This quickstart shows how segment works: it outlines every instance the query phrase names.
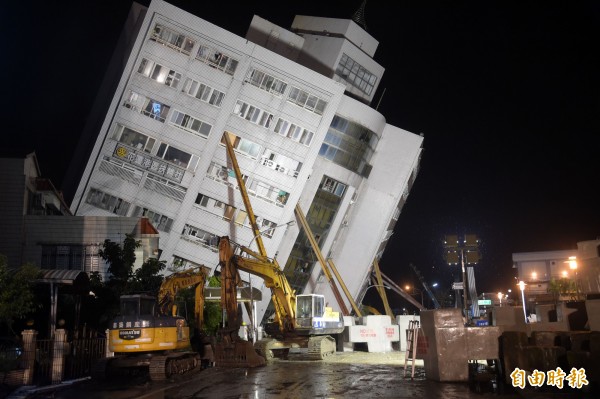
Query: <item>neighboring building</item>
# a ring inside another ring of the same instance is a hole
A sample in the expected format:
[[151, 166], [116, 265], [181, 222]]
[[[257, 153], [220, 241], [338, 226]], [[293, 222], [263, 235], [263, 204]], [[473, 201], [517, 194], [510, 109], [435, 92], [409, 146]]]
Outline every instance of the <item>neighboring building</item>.
[[[557, 298], [549, 290], [552, 280], [559, 280], [563, 279], [574, 282], [577, 291], [572, 294], [584, 298], [593, 294], [600, 294], [600, 240], [577, 242], [577, 249], [569, 250], [517, 253], [512, 254], [513, 268], [517, 268], [518, 280], [525, 282], [525, 293], [526, 301], [540, 303], [555, 302]], [[519, 288], [516, 284], [512, 291], [520, 295]]]
[[[578, 242], [577, 244], [578, 250], [576, 262], [577, 260], [577, 278], [579, 286], [583, 293], [590, 294], [600, 294], [600, 238], [593, 240]], [[596, 299], [599, 295], [595, 295]]]
[[[169, 265], [217, 267], [217, 238], [226, 235], [241, 245], [251, 246], [255, 240], [222, 141], [223, 133], [231, 137], [269, 255], [278, 259], [296, 292], [324, 293], [335, 308], [334, 297], [298, 224], [292, 225], [295, 205], [300, 204], [325, 256], [333, 259], [354, 298], [365, 288], [373, 259], [380, 258], [418, 172], [423, 137], [387, 124], [384, 117], [370, 106], [384, 70], [373, 58], [378, 42], [352, 20], [296, 16], [291, 32], [255, 16], [244, 39], [160, 0], [153, 0], [146, 12], [138, 11], [133, 19], [138, 34], [120, 57], [122, 72], [108, 108], [98, 106], [92, 120], [97, 120], [93, 148], [70, 208], [77, 215], [148, 217], [160, 232], [161, 256]], [[264, 301], [257, 305], [260, 318], [267, 310], [270, 294], [262, 285]], [[243, 279], [256, 287], [260, 280], [244, 274]], [[119, 205], [107, 207], [106, 197]]]
[[[0, 158], [0, 183], [6, 189], [0, 199], [0, 212], [3, 222], [0, 244], [0, 254], [6, 255], [9, 267], [18, 267], [26, 263], [32, 263], [43, 269], [74, 270], [89, 272], [99, 272], [106, 278], [107, 266], [97, 253], [105, 239], [121, 243], [126, 234], [133, 234], [142, 244], [136, 252], [136, 266], [140, 266], [148, 257], [158, 257], [158, 233], [146, 218], [137, 217], [93, 216], [72, 216], [61, 195], [48, 179], [42, 178], [36, 156], [32, 153], [23, 158]], [[117, 203], [106, 197], [104, 203], [116, 207]]]

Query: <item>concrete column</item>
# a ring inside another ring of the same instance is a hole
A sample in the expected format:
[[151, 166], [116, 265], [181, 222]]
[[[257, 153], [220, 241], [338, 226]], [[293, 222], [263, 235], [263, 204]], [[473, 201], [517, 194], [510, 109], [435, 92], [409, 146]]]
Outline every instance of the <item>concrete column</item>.
[[54, 349], [52, 355], [52, 376], [51, 380], [52, 384], [59, 384], [62, 380], [64, 367], [65, 357], [67, 354], [68, 348], [68, 344], [66, 341], [66, 330], [62, 329], [56, 329], [54, 333]]
[[33, 381], [36, 352], [37, 331], [33, 330], [25, 330], [21, 333], [23, 342], [23, 363], [22, 367], [25, 369], [23, 377], [23, 385], [32, 385]]

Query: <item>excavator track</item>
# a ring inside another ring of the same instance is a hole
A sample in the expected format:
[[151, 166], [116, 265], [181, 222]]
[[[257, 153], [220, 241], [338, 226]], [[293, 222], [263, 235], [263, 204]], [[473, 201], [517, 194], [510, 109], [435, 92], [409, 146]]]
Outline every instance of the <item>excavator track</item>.
[[334, 338], [330, 336], [314, 336], [309, 338], [308, 345], [308, 358], [311, 360], [322, 360], [327, 357], [336, 353], [336, 342]]
[[197, 353], [189, 352], [184, 353], [176, 353], [158, 356], [153, 356], [150, 362], [149, 369], [150, 378], [154, 381], [163, 381], [176, 374], [183, 374], [191, 371], [197, 368], [200, 363], [200, 358]]

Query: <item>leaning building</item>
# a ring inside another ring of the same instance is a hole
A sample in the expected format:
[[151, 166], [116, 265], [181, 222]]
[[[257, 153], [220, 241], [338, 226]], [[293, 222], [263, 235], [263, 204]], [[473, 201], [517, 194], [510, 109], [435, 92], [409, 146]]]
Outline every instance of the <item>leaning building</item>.
[[[373, 260], [381, 257], [419, 168], [423, 137], [387, 124], [384, 116], [370, 106], [385, 69], [373, 59], [378, 43], [354, 20], [297, 16], [288, 31], [255, 15], [244, 39], [162, 0], [153, 0], [148, 9], [135, 5], [130, 16], [130, 43], [123, 45], [115, 82], [104, 107], [96, 107], [101, 113], [96, 125], [87, 126], [93, 134], [92, 148], [70, 208], [75, 215], [147, 216], [160, 233], [161, 258], [171, 266], [185, 267], [204, 266], [213, 271], [218, 266], [217, 237], [227, 235], [235, 242], [253, 248], [256, 244], [233, 172], [228, 167], [223, 135], [231, 137], [268, 254], [277, 259], [297, 293], [323, 293], [332, 307], [339, 308], [300, 224], [294, 223], [296, 203], [302, 208], [325, 257], [333, 259], [350, 293], [356, 298], [368, 284]], [[269, 293], [259, 277], [242, 276], [247, 283], [263, 290], [263, 301], [257, 304], [257, 317], [268, 316]]]

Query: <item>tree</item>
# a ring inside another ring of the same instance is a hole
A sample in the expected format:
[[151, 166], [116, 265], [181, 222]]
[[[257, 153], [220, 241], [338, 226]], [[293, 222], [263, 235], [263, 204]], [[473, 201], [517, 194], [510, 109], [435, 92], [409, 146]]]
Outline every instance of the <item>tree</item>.
[[128, 281], [132, 276], [133, 268], [136, 258], [135, 253], [135, 249], [141, 245], [140, 241], [136, 241], [132, 234], [126, 234], [125, 238], [122, 245], [107, 239], [103, 242], [103, 248], [99, 251], [99, 255], [103, 260], [109, 264], [108, 270], [109, 276], [109, 283], [115, 290], [118, 297], [126, 290]]
[[33, 312], [38, 308], [35, 298], [33, 283], [34, 280], [40, 277], [40, 269], [31, 264], [26, 264], [15, 270], [8, 267], [6, 256], [0, 254], [0, 324], [5, 324], [12, 334], [17, 335], [13, 329], [13, 325], [15, 321], [23, 319]]
[[578, 295], [577, 288], [575, 281], [565, 278], [561, 278], [559, 279], [552, 279], [549, 284], [547, 291], [553, 295], [555, 302], [558, 302], [563, 297], [568, 297], [572, 300], [578, 299]]
[[141, 267], [134, 272], [127, 289], [128, 293], [141, 292], [148, 292], [152, 295], [157, 295], [164, 278], [161, 273], [166, 267], [166, 261], [153, 258], [149, 258]]
[[[204, 310], [204, 324], [203, 329], [206, 335], [215, 335], [222, 321], [223, 316], [221, 307], [221, 303], [209, 302], [205, 303]], [[221, 282], [219, 277], [213, 275], [209, 278], [208, 285], [210, 287], [221, 287]]]

